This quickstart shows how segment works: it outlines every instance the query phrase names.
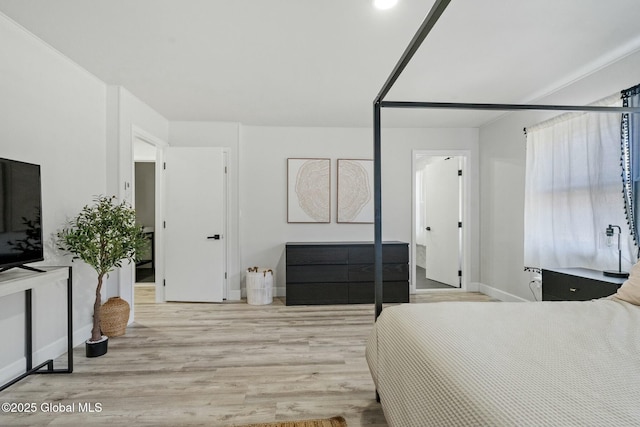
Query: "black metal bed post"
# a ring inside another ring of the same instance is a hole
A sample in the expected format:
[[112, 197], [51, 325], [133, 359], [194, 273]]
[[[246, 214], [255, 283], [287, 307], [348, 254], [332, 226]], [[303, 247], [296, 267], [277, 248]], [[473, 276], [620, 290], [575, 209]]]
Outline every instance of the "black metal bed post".
[[399, 60], [378, 94], [374, 101], [374, 283], [375, 293], [374, 297], [375, 307], [375, 320], [379, 316], [382, 310], [383, 299], [382, 238], [381, 191], [381, 110], [383, 98], [385, 97], [433, 27], [449, 4], [451, 0], [436, 0], [430, 11]]
[[374, 285], [375, 293], [374, 297], [375, 305], [375, 318], [376, 320], [382, 311], [383, 293], [383, 284], [382, 277], [383, 273], [382, 266], [382, 228], [381, 221], [382, 217], [381, 213], [382, 209], [381, 202], [381, 106], [379, 102], [374, 103]]

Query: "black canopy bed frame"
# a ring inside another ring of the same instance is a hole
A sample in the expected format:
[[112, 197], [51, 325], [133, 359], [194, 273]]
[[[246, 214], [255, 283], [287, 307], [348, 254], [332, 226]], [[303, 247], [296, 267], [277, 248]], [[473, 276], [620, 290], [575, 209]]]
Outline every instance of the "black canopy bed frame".
[[640, 425], [640, 410], [637, 403], [640, 398], [640, 365], [636, 362], [640, 348], [640, 262], [633, 267], [629, 278], [613, 297], [584, 301], [551, 301], [531, 303], [509, 302], [443, 302], [436, 304], [400, 304], [383, 310], [381, 196], [381, 108], [413, 108], [517, 111], [522, 110], [540, 110], [638, 114], [640, 108], [561, 105], [423, 102], [386, 101], [385, 97], [444, 11], [451, 0], [437, 0], [374, 101], [374, 231], [375, 323], [367, 340], [365, 355], [388, 426], [458, 426], [481, 425], [504, 426], [575, 425]]
[[436, 0], [430, 11], [402, 55], [388, 78], [375, 98], [373, 104], [374, 119], [373, 123], [374, 147], [374, 258], [375, 320], [382, 313], [383, 294], [382, 230], [381, 193], [381, 112], [383, 108], [432, 109], [516, 111], [523, 110], [541, 110], [612, 113], [640, 113], [640, 108], [626, 107], [586, 106], [563, 105], [521, 104], [470, 103], [395, 101], [387, 101], [385, 98], [415, 54], [452, 0]]

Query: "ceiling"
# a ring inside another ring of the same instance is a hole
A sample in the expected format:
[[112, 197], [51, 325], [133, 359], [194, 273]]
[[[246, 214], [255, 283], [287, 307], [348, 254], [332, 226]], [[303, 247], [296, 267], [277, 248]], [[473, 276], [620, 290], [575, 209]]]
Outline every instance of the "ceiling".
[[[370, 0], [121, 0], [99, 1], [75, 0], [0, 0], [0, 11], [110, 85], [121, 85], [171, 121], [233, 121], [250, 125], [368, 127], [372, 122], [372, 102], [432, 5], [434, 0], [400, 0], [396, 8], [382, 12], [373, 8]], [[453, 0], [385, 100], [527, 103], [640, 48], [640, 0]], [[479, 126], [500, 114], [492, 112], [395, 111], [389, 114], [384, 111], [384, 126]]]

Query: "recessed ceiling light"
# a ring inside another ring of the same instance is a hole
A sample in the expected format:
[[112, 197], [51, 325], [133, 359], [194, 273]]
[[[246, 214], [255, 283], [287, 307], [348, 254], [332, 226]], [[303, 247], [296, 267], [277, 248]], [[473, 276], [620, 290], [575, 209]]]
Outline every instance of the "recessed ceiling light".
[[389, 9], [393, 7], [397, 4], [398, 0], [373, 0], [373, 2], [374, 6], [378, 9], [383, 10]]

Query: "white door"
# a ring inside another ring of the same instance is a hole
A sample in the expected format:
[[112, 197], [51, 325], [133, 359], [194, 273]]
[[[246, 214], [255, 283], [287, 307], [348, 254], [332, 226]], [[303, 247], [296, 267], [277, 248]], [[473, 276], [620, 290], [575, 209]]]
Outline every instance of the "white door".
[[426, 166], [424, 174], [425, 205], [426, 245], [426, 278], [455, 287], [460, 287], [460, 278], [458, 272], [460, 268], [460, 197], [459, 158], [449, 156], [448, 160], [440, 160]]
[[167, 147], [165, 154], [166, 171], [165, 228], [165, 301], [220, 302], [224, 299], [225, 274], [225, 203], [224, 154], [222, 148], [204, 147], [193, 148], [175, 147]]

